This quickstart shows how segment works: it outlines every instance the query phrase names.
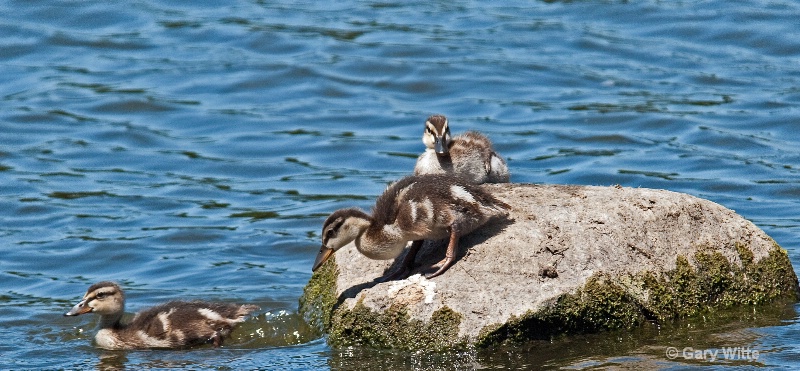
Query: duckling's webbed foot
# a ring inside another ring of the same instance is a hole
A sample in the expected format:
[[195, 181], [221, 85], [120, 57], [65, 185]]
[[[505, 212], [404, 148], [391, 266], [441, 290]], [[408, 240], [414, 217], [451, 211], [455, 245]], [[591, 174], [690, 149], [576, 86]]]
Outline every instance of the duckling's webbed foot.
[[446, 253], [444, 260], [436, 265], [440, 268], [433, 273], [424, 276], [429, 279], [435, 277], [444, 273], [448, 268], [454, 264], [455, 260], [456, 251], [458, 247], [459, 234], [456, 228], [451, 228], [450, 238]]
[[412, 243], [399, 268], [395, 271], [383, 277], [380, 281], [385, 282], [399, 279], [403, 279], [409, 276], [412, 270], [413, 264], [415, 260], [416, 256], [420, 249], [424, 241], [422, 240], [417, 240]]

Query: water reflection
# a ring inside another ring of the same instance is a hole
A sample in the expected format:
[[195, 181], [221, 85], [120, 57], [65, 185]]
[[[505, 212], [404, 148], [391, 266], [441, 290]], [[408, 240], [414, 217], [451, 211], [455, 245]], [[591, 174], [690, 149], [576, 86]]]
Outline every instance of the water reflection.
[[122, 371], [126, 370], [126, 364], [128, 363], [128, 359], [125, 351], [108, 351], [100, 353], [99, 357], [99, 361], [97, 362], [96, 369], [100, 371]]

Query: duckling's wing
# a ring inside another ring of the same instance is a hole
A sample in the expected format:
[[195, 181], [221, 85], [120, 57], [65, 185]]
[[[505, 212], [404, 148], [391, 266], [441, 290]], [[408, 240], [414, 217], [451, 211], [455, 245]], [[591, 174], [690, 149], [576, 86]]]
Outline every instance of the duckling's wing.
[[459, 233], [463, 235], [471, 232], [493, 218], [506, 216], [511, 207], [491, 194], [485, 191], [477, 185], [456, 181], [449, 186], [450, 202], [453, 205], [449, 209], [452, 215], [452, 221], [458, 225]]

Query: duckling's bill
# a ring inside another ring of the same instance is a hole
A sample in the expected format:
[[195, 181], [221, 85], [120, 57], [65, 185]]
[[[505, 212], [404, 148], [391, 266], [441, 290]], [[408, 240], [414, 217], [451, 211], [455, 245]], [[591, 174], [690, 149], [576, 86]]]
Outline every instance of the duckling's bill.
[[89, 313], [94, 309], [87, 305], [85, 301], [81, 301], [81, 302], [77, 304], [68, 312], [63, 315], [66, 316], [77, 316], [83, 314]]
[[448, 149], [445, 136], [443, 135], [441, 136], [434, 136], [434, 147], [435, 153], [439, 155], [443, 155], [448, 154]]
[[335, 250], [328, 247], [324, 245], [322, 245], [317, 256], [312, 268], [312, 272], [316, 271], [320, 266], [332, 256]]

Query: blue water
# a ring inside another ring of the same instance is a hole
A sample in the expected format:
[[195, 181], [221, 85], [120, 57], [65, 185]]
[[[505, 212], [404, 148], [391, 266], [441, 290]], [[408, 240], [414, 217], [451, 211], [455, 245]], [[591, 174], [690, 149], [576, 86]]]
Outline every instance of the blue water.
[[[513, 182], [649, 187], [684, 192], [721, 203], [756, 223], [788, 251], [796, 270], [800, 267], [800, 69], [800, 3], [793, 1], [598, 1], [440, 2], [138, 1], [0, 1], [0, 338], [0, 369], [254, 369], [367, 369], [441, 369], [569, 367], [678, 368], [685, 366], [800, 368], [800, 307], [758, 309], [742, 318], [554, 340], [467, 353], [413, 354], [359, 348], [333, 349], [297, 315], [297, 304], [319, 244], [319, 226], [329, 211], [348, 206], [367, 208], [388, 182], [409, 173], [423, 147], [420, 140], [424, 119], [434, 112], [448, 115], [455, 134], [472, 128], [488, 134], [510, 166]], [[90, 345], [96, 319], [61, 317], [93, 281], [116, 280], [127, 289], [129, 313], [173, 298], [250, 302], [263, 308], [221, 348], [184, 351], [107, 352]], [[708, 350], [747, 346], [760, 352], [755, 360], [669, 358], [668, 347]]]

